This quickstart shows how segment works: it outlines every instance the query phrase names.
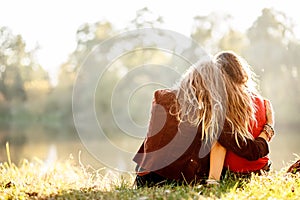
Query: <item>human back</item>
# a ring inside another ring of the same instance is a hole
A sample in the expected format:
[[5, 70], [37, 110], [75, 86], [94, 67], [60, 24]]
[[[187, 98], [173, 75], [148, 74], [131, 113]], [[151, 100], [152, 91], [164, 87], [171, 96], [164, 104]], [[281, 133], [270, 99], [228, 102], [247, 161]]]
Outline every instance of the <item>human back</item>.
[[[231, 151], [227, 151], [224, 163], [224, 167], [229, 169], [230, 171], [235, 172], [239, 172], [243, 173], [252, 172], [258, 171], [268, 164], [269, 160], [269, 156], [266, 156], [255, 161], [250, 161], [237, 155]], [[255, 139], [256, 138], [257, 138], [263, 130], [264, 126], [267, 122], [266, 117], [266, 110], [265, 101], [268, 101], [259, 96], [253, 96], [253, 101], [256, 109], [255, 110], [255, 121], [250, 121], [249, 127], [249, 131]]]
[[206, 60], [195, 66], [191, 66], [174, 87], [169, 89], [161, 89], [154, 92], [151, 114], [148, 131], [145, 140], [133, 160], [139, 165], [137, 174], [144, 177], [151, 172], [172, 180], [184, 180], [188, 182], [197, 180], [197, 177], [205, 177], [208, 170], [209, 165], [208, 161], [210, 145], [212, 141], [217, 139], [219, 134], [217, 133], [223, 130], [218, 126], [223, 125], [222, 118], [224, 104], [222, 94], [225, 94], [225, 88], [219, 79], [222, 78], [220, 71], [211, 60]]
[[[226, 90], [228, 98], [228, 102], [226, 118], [233, 126], [233, 135], [241, 134], [245, 138], [257, 138], [264, 129], [264, 128], [267, 123], [266, 104], [270, 104], [270, 102], [262, 97], [256, 89], [256, 83], [254, 77], [255, 75], [248, 63], [238, 55], [231, 51], [222, 51], [216, 55], [216, 59], [224, 75], [226, 86]], [[268, 155], [255, 161], [250, 161], [237, 155], [230, 150], [227, 151], [224, 163], [224, 167], [225, 167], [234, 172], [253, 172], [261, 169], [268, 164], [269, 159]]]

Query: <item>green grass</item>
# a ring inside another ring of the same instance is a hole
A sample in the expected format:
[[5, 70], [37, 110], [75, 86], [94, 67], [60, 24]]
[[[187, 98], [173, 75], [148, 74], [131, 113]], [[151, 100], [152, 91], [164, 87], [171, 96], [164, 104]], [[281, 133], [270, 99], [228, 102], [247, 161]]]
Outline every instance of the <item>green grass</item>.
[[279, 171], [272, 171], [268, 174], [260, 176], [254, 175], [249, 179], [242, 179], [229, 175], [221, 182], [219, 186], [205, 186], [201, 185], [187, 186], [181, 186], [169, 185], [161, 187], [147, 188], [136, 189], [133, 185], [134, 175], [115, 172], [104, 169], [97, 170], [75, 163], [73, 159], [66, 160], [65, 162], [57, 162], [48, 164], [37, 159], [31, 161], [23, 160], [20, 164], [16, 165], [10, 161], [8, 155], [8, 161], [4, 163], [0, 163], [0, 199], [123, 199], [137, 199], [141, 200], [150, 199], [269, 199], [300, 199], [300, 174], [285, 174], [286, 168]]

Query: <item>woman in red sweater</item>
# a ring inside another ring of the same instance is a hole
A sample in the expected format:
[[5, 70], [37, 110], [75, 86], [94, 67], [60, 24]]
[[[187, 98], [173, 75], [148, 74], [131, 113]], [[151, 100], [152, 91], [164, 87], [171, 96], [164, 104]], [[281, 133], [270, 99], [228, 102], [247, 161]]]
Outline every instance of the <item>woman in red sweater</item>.
[[[268, 136], [268, 140], [270, 140], [274, 133], [273, 127], [274, 123], [274, 119], [270, 101], [263, 98], [257, 91], [252, 77], [254, 74], [247, 63], [240, 57], [233, 52], [229, 51], [224, 51], [217, 54], [215, 58], [224, 76], [228, 100], [227, 113], [226, 115], [233, 127], [236, 127], [236, 130], [243, 133], [248, 138], [257, 138], [264, 131]], [[244, 173], [258, 172], [261, 170], [268, 170], [270, 163], [269, 157], [265, 156], [254, 161], [250, 161], [225, 148], [217, 142], [212, 149], [210, 156], [210, 168], [209, 179], [210, 181], [219, 180], [223, 166], [233, 172]], [[237, 134], [237, 132], [232, 132], [233, 136]], [[232, 115], [231, 119], [228, 118]]]

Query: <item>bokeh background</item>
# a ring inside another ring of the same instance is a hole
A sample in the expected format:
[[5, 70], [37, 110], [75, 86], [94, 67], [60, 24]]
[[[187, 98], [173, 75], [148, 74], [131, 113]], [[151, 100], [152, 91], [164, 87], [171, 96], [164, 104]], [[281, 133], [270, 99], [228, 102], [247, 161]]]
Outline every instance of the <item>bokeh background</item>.
[[[98, 169], [104, 165], [93, 157], [82, 144], [74, 126], [72, 110], [72, 91], [77, 72], [87, 55], [95, 46], [119, 33], [145, 27], [162, 28], [175, 31], [193, 39], [209, 53], [214, 54], [221, 50], [233, 50], [247, 60], [258, 76], [259, 90], [263, 96], [271, 100], [275, 111], [276, 123], [276, 136], [271, 143], [271, 157], [274, 169], [279, 169], [294, 160], [300, 153], [300, 81], [299, 77], [300, 63], [300, 32], [299, 23], [300, 15], [292, 1], [256, 1], [248, 1], [238, 2], [233, 0], [223, 1], [186, 1], [182, 3], [154, 1], [79, 1], [73, 2], [39, 1], [12, 1], [7, 2], [1, 1], [0, 24], [0, 163], [7, 160], [5, 143], [9, 142], [11, 160], [16, 163], [23, 159], [32, 159], [37, 158], [45, 161], [64, 160], [73, 155], [74, 159]], [[164, 52], [144, 50], [136, 52], [121, 58], [115, 62], [100, 83], [101, 87], [95, 97], [95, 108], [101, 112], [99, 119], [108, 138], [126, 151], [136, 152], [143, 138], [132, 138], [122, 132], [114, 122], [111, 110], [111, 95], [116, 83], [132, 69], [146, 63], [184, 68], [188, 67], [188, 63]], [[147, 127], [153, 90], [161, 88], [160, 84], [144, 87], [135, 93], [126, 104], [133, 122], [141, 126]], [[133, 77], [131, 81], [142, 85], [150, 74], [145, 73], [144, 76]], [[106, 147], [101, 141], [95, 141], [91, 138], [95, 145]], [[124, 102], [119, 101], [120, 108], [124, 106]], [[158, 75], [168, 77], [168, 73]], [[103, 67], [98, 62], [96, 67]]]

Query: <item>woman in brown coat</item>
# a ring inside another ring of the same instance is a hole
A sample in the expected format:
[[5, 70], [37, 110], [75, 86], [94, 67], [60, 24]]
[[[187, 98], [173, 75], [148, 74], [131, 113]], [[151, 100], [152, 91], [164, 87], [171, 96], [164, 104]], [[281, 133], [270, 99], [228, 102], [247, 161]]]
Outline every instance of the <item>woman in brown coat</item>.
[[211, 59], [207, 59], [189, 68], [177, 85], [170, 89], [157, 90], [154, 95], [150, 120], [147, 135], [139, 150], [133, 159], [137, 164], [136, 173], [137, 171], [136, 182], [138, 187], [143, 186], [152, 186], [158, 184], [163, 184], [169, 181], [183, 182], [188, 183], [197, 183], [207, 179], [209, 171], [209, 154], [212, 144], [217, 141], [224, 147], [240, 156], [250, 160], [256, 160], [267, 155], [269, 151], [267, 140], [268, 136], [263, 132], [255, 139], [250, 139], [241, 133], [231, 134], [236, 131], [226, 117], [226, 104], [227, 96], [223, 76], [216, 64]]

